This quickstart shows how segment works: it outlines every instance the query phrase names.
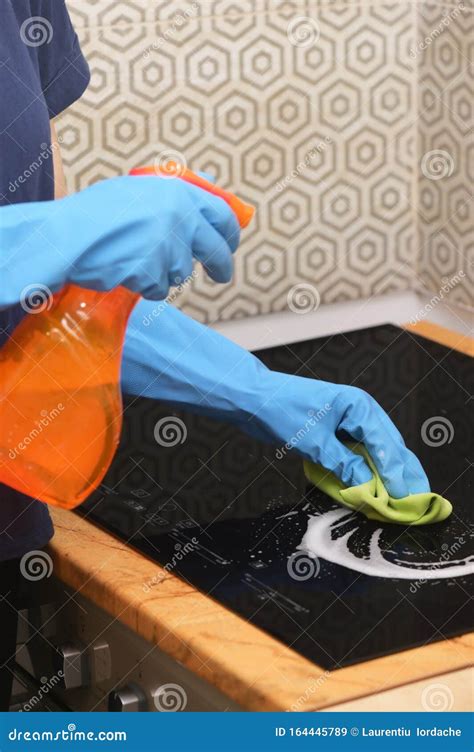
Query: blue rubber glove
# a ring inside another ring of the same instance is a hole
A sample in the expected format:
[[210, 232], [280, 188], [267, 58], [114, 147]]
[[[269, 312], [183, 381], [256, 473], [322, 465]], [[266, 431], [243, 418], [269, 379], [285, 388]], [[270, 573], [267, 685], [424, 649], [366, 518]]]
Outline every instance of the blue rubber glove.
[[201, 261], [209, 275], [218, 283], [231, 280], [233, 266], [232, 254], [238, 246], [240, 231], [235, 215], [224, 200], [179, 179], [152, 177], [125, 176], [102, 181], [80, 192], [59, 200], [7, 206], [0, 209], [0, 309], [20, 302], [24, 290], [29, 285], [44, 285], [54, 293], [68, 282], [97, 290], [108, 290], [118, 285], [124, 285], [148, 298], [157, 300], [165, 298], [171, 286], [183, 282], [192, 272], [194, 259]]
[[333, 472], [349, 487], [369, 481], [372, 474], [362, 457], [351, 452], [337, 437], [341, 431], [364, 443], [373, 459], [390, 494], [396, 498], [429, 490], [428, 480], [417, 458], [405, 445], [400, 433], [378, 403], [365, 392], [355, 387], [334, 384], [271, 371], [254, 356], [216, 332], [194, 321], [167, 303], [157, 304], [141, 300], [132, 313], [127, 331], [122, 369], [122, 387], [126, 393], [154, 398], [191, 411], [230, 421], [257, 438], [277, 445], [281, 453], [293, 451]]

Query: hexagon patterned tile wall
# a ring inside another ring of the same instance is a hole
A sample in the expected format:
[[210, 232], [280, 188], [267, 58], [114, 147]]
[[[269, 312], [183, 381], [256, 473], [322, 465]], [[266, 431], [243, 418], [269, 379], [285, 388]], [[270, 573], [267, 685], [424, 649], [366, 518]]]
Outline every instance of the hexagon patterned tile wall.
[[[436, 287], [447, 265], [432, 263], [439, 240], [420, 241], [424, 249], [419, 267], [418, 235], [418, 155], [417, 70], [430, 64], [427, 54], [417, 55], [416, 4], [408, 2], [387, 3], [377, 0], [362, 5], [346, 0], [165, 0], [67, 0], [92, 72], [92, 83], [82, 99], [57, 123], [72, 190], [81, 188], [98, 179], [127, 172], [134, 165], [153, 162], [174, 149], [182, 154], [191, 168], [213, 173], [221, 184], [257, 206], [257, 215], [237, 254], [234, 282], [227, 286], [215, 285], [202, 272], [178, 298], [178, 305], [200, 320], [228, 319], [286, 309], [289, 291], [298, 283], [312, 285], [323, 303], [371, 296], [424, 283]], [[453, 222], [457, 241], [465, 212], [462, 177], [445, 200], [460, 207]], [[450, 94], [450, 107], [462, 112], [469, 101], [461, 88]], [[444, 87], [452, 73], [433, 73], [437, 87]], [[456, 125], [443, 113], [443, 126], [448, 134]], [[433, 202], [443, 186], [431, 184]]]
[[420, 93], [419, 120], [419, 221], [420, 275], [426, 287], [442, 296], [448, 288], [450, 301], [471, 307], [474, 302], [474, 6], [466, 1], [443, 8], [437, 4], [420, 5], [419, 22], [419, 47], [413, 51], [420, 55], [419, 70]]

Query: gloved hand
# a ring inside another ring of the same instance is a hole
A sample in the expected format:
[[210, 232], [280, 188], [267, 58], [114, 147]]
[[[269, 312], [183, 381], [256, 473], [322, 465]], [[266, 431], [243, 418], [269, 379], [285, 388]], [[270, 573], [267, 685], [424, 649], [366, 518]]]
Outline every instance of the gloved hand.
[[254, 356], [214, 331], [197, 323], [166, 303], [159, 305], [141, 300], [132, 312], [127, 331], [122, 369], [122, 388], [126, 393], [154, 398], [181, 408], [230, 421], [257, 438], [277, 445], [281, 454], [293, 450], [333, 472], [349, 487], [369, 481], [372, 474], [363, 458], [353, 453], [338, 440], [340, 430], [365, 444], [390, 494], [395, 498], [429, 490], [429, 483], [419, 461], [405, 445], [402, 437], [385, 412], [369, 394], [357, 388], [270, 371]]
[[193, 257], [201, 262], [214, 281], [228, 282], [232, 275], [232, 254], [239, 244], [240, 228], [233, 212], [224, 200], [182, 180], [156, 177], [125, 176], [102, 181], [80, 192], [59, 200], [7, 206], [0, 208], [0, 309], [19, 303], [23, 291], [29, 284], [44, 285], [54, 293], [68, 282], [97, 290], [108, 290], [122, 284], [150, 299], [165, 299], [171, 285], [179, 284], [192, 273]]

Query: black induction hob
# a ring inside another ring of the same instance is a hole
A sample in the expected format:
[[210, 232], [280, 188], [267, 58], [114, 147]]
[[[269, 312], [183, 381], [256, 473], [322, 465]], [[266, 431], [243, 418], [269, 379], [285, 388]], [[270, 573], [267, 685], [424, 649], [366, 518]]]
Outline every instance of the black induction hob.
[[[472, 625], [473, 576], [446, 579], [406, 580], [371, 576], [325, 560], [303, 561], [297, 570], [291, 568], [295, 550], [305, 532], [309, 515], [319, 515], [341, 508], [306, 482], [300, 457], [293, 452], [278, 460], [275, 447], [259, 443], [230, 425], [175, 410], [158, 402], [142, 399], [127, 402], [120, 448], [102, 486], [77, 510], [215, 599], [325, 668], [334, 668], [466, 632]], [[388, 412], [426, 468], [433, 488], [453, 501], [454, 513], [447, 521], [432, 526], [407, 528], [371, 522], [349, 511], [330, 533], [334, 540], [345, 534], [351, 555], [366, 560], [374, 533], [387, 560], [433, 563], [460, 560], [473, 553], [472, 472], [469, 455], [472, 444], [472, 359], [390, 325], [386, 325], [259, 351], [256, 355], [272, 369], [365, 387]], [[153, 435], [158, 420], [171, 416], [179, 418], [185, 426], [186, 441], [170, 447], [158, 446]], [[158, 581], [143, 584], [144, 589], [160, 586]]]

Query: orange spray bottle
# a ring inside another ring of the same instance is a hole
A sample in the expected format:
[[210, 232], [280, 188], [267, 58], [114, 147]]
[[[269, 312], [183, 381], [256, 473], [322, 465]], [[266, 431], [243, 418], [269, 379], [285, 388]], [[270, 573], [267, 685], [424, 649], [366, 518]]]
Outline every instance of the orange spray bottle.
[[[122, 422], [122, 403], [120, 387], [120, 370], [123, 346], [128, 318], [139, 296], [122, 286], [108, 292], [99, 292], [68, 285], [23, 319], [0, 351], [0, 481], [32, 497], [63, 508], [74, 508], [99, 485], [112, 461], [119, 441]], [[231, 206], [243, 228], [250, 222], [255, 209], [187, 169], [176, 172], [174, 164], [164, 166], [135, 168], [131, 175], [174, 175], [222, 198]]]

